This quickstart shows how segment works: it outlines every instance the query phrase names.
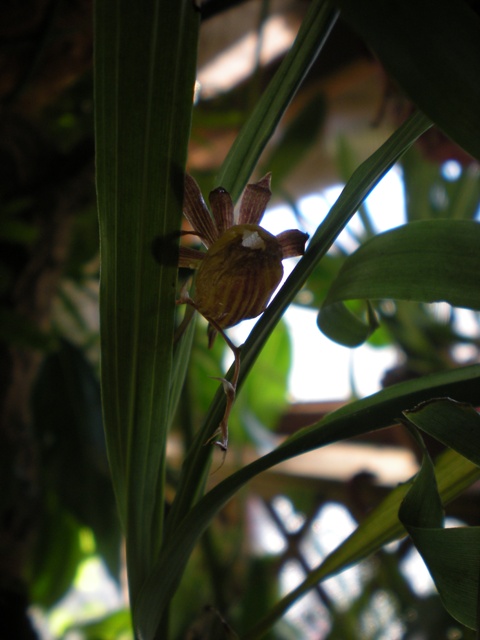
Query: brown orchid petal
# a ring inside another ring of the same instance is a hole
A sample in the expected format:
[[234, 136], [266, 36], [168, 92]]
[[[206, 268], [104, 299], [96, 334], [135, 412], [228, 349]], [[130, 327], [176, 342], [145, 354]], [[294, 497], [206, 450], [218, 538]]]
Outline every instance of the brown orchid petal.
[[276, 237], [279, 242], [282, 249], [282, 259], [304, 255], [305, 245], [309, 235], [298, 230], [287, 230], [277, 235]]
[[179, 249], [179, 257], [178, 266], [192, 269], [196, 269], [200, 266], [201, 262], [205, 257], [205, 253], [195, 249], [181, 246]]
[[207, 248], [213, 244], [219, 235], [212, 218], [207, 208], [199, 187], [194, 179], [186, 173], [185, 180], [183, 211], [186, 218], [202, 241]]
[[259, 224], [262, 218], [268, 203], [271, 197], [270, 182], [271, 184], [271, 173], [269, 173], [257, 183], [247, 184], [241, 201], [238, 224]]
[[209, 201], [216, 225], [220, 234], [229, 228], [234, 225], [234, 209], [232, 200], [230, 195], [223, 187], [219, 187], [209, 193]]

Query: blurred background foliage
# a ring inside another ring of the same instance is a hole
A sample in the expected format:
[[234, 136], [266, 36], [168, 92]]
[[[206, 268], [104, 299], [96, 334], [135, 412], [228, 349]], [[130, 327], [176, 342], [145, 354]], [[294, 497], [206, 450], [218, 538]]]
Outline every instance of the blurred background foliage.
[[[99, 386], [98, 281], [99, 273], [97, 217], [95, 201], [92, 84], [92, 3], [88, 0], [31, 0], [21, 3], [3, 3], [0, 9], [0, 382], [0, 634], [1, 638], [78, 637], [93, 640], [131, 637], [129, 614], [125, 610], [122, 544], [109, 475], [102, 424]], [[327, 504], [340, 503], [359, 521], [386, 491], [363, 475], [346, 483], [298, 476], [289, 479], [272, 473], [261, 487], [258, 481], [223, 511], [194, 554], [172, 605], [173, 638], [233, 638], [231, 628], [245, 632], [280, 592], [282, 570], [291, 562], [307, 570], [300, 543]], [[302, 224], [298, 199], [348, 178], [356, 167], [407, 114], [411, 107], [361, 41], [341, 20], [261, 160], [259, 173], [274, 172], [274, 204], [288, 203]], [[401, 567], [412, 546], [405, 542], [364, 563], [360, 591], [341, 604], [319, 585], [308, 604], [271, 631], [269, 638], [474, 638], [447, 615], [434, 594], [419, 597]], [[206, 3], [199, 53], [200, 70], [244, 34], [260, 34], [252, 64], [244, 79], [223, 90], [208, 92], [208, 83], [200, 85], [194, 112], [188, 170], [196, 176], [204, 193], [215, 185], [214, 177], [243, 122], [282, 59], [283, 52], [264, 63], [259, 52], [267, 18], [277, 16], [295, 33], [307, 7], [304, 1], [267, 2], [252, 0], [238, 3]], [[403, 158], [401, 165], [408, 221], [439, 218], [472, 219], [478, 215], [480, 184], [478, 165], [435, 129]], [[375, 346], [394, 345], [400, 355], [398, 367], [385, 373], [384, 384], [457, 366], [456, 346], [469, 345], [469, 360], [478, 362], [479, 334], [464, 336], [455, 323], [455, 310], [445, 315], [429, 304], [399, 302], [375, 306], [382, 328], [369, 339]], [[292, 349], [286, 325], [281, 324], [272, 336], [238, 398], [231, 421], [232, 462], [244, 447], [261, 447], [279, 434], [279, 423], [288, 431], [288, 381]], [[198, 427], [219, 384], [214, 379], [225, 367], [225, 348], [220, 340], [208, 351], [204, 323], [200, 319], [194, 332], [191, 367], [180, 397], [168, 479], [171, 492], [175, 490], [180, 452]], [[64, 609], [86, 561], [100, 557], [117, 593], [113, 614], [104, 605]], [[321, 262], [297, 298], [297, 304], [317, 310], [348, 253], [339, 245]], [[252, 552], [252, 510], [257, 501], [262, 505], [264, 522], [277, 529], [278, 550]], [[477, 493], [456, 502], [451, 512], [471, 524], [479, 524]], [[354, 241], [359, 245], [374, 234], [375, 224], [366, 208]], [[274, 504], [283, 495], [299, 518], [296, 525]], [[454, 159], [460, 175], [454, 180], [445, 177], [445, 161]], [[36, 610], [36, 629], [26, 613], [33, 604]], [[38, 631], [48, 618], [56, 631]]]

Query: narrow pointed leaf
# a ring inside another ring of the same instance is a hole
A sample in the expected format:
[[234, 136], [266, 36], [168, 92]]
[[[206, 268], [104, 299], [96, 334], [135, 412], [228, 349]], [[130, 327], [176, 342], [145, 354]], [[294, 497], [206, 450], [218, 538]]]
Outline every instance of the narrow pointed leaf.
[[[319, 423], [301, 430], [275, 450], [243, 468], [226, 479], [204, 496], [186, 515], [176, 528], [175, 533], [167, 542], [137, 603], [144, 625], [142, 631], [148, 638], [151, 630], [155, 628], [162, 613], [159, 607], [166, 593], [170, 593], [178, 583], [190, 553], [198, 538], [221, 507], [247, 482], [260, 473], [285, 460], [310, 450], [356, 435], [391, 425], [404, 410], [414, 406], [421, 400], [437, 396], [451, 396], [465, 402], [480, 402], [480, 396], [480, 365], [461, 369], [399, 384], [359, 401], [350, 404], [331, 414]], [[449, 473], [453, 486], [462, 486], [463, 475]], [[376, 544], [375, 540], [369, 539], [370, 546]], [[360, 559], [357, 554], [351, 562]], [[394, 529], [397, 536], [398, 523]], [[366, 547], [359, 545], [363, 552]], [[341, 564], [335, 570], [341, 570]]]
[[[181, 221], [185, 164], [192, 105], [199, 17], [192, 0], [143, 0], [133, 3], [126, 0], [105, 0], [95, 3], [95, 106], [97, 182], [101, 248], [101, 288], [102, 392], [104, 420], [109, 457], [120, 516], [127, 537], [127, 559], [130, 591], [135, 613], [135, 594], [146, 577], [157, 554], [162, 534], [165, 445], [171, 408], [170, 401], [177, 264], [178, 253], [176, 240]], [[152, 245], [159, 236], [162, 248], [160, 265], [153, 257]]]
[[[319, 583], [378, 551], [385, 545], [406, 535], [405, 529], [398, 517], [399, 508], [413, 481], [413, 480], [393, 490], [382, 502], [357, 528], [344, 542], [325, 558], [319, 566], [311, 571], [306, 579], [295, 589], [279, 601], [275, 607], [244, 636], [241, 640], [256, 640], [262, 638], [265, 634], [297, 600]], [[440, 456], [436, 465], [436, 473], [440, 492], [443, 501], [447, 503], [459, 495], [480, 478], [480, 469], [455, 452], [450, 450]]]
[[338, 16], [338, 10], [334, 9], [328, 0], [312, 0], [293, 46], [286, 56], [272, 81], [262, 95], [248, 121], [233, 144], [218, 176], [218, 183], [230, 193], [235, 203], [251, 175], [261, 154], [292, 99], [323, 46]]

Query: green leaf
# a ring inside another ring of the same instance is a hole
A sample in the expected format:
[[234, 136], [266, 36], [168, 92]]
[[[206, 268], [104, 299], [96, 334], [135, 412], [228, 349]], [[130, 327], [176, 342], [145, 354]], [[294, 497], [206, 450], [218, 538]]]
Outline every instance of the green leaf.
[[402, 179], [405, 191], [405, 196], [406, 218], [408, 222], [419, 220], [430, 219], [435, 217], [438, 209], [434, 200], [440, 191], [444, 195], [443, 183], [440, 179], [440, 168], [438, 164], [425, 160], [418, 148], [413, 147], [404, 156], [401, 161], [402, 175]]
[[378, 322], [374, 312], [368, 301], [367, 301], [365, 318], [362, 318], [349, 310], [344, 304], [340, 303], [327, 304], [321, 308], [317, 318], [317, 324], [320, 330], [328, 337], [332, 340], [338, 343], [351, 348], [356, 347], [364, 343], [378, 327]]
[[[408, 513], [411, 521], [416, 523], [419, 527], [442, 527], [444, 518], [443, 506], [440, 498], [436, 481], [434, 467], [432, 462], [427, 454], [419, 471], [415, 477], [401, 504], [400, 512]], [[420, 444], [421, 448], [426, 452], [425, 445], [421, 439], [417, 434], [416, 439]]]
[[[403, 526], [397, 515], [403, 501], [402, 507], [419, 526], [441, 527], [443, 518], [443, 509], [439, 493], [446, 504], [480, 478], [478, 463], [478, 439], [472, 436], [478, 431], [480, 418], [471, 406], [448, 399], [426, 401], [415, 409], [402, 412], [411, 422], [439, 440], [454, 447], [457, 451], [448, 450], [440, 456], [435, 467], [438, 484], [437, 488], [433, 467], [429, 458], [422, 466], [417, 478], [391, 492], [381, 504], [361, 523], [355, 531], [316, 568], [312, 570], [304, 582], [279, 602], [275, 607], [245, 638], [261, 638], [264, 630], [268, 629], [297, 599], [321, 581], [366, 557], [391, 541], [404, 535]], [[443, 555], [445, 551], [434, 544], [435, 551], [428, 550], [427, 555], [433, 557]], [[452, 392], [443, 388], [438, 395]], [[449, 560], [448, 569], [441, 571], [448, 573], [452, 564]], [[468, 456], [467, 460], [456, 451]], [[444, 435], [448, 430], [448, 443]], [[452, 575], [458, 575], [454, 569]], [[444, 419], [446, 411], [448, 418]]]
[[403, 511], [402, 516], [404, 524], [429, 570], [445, 607], [452, 616], [467, 627], [474, 629], [478, 628], [477, 614], [478, 600], [478, 589], [480, 565], [480, 527], [459, 527], [443, 529], [421, 528], [407, 522], [408, 515]]
[[293, 45], [283, 61], [279, 69], [258, 102], [246, 125], [242, 129], [231, 148], [223, 164], [216, 182], [224, 187], [231, 195], [233, 200], [237, 200], [248, 181], [263, 150], [273, 134], [281, 118], [317, 56], [321, 50], [338, 16], [338, 11], [326, 0], [312, 0]]
[[471, 405], [457, 402], [449, 398], [442, 398], [425, 402], [412, 409], [403, 412], [407, 420], [426, 433], [432, 436], [447, 446], [455, 450], [475, 464], [480, 466], [480, 416]]
[[301, 109], [285, 129], [278, 142], [271, 149], [267, 157], [262, 163], [261, 175], [271, 171], [277, 187], [282, 185], [285, 179], [304, 157], [308, 151], [316, 142], [321, 128], [325, 122], [326, 110], [326, 102], [324, 94], [315, 94]]
[[[449, 613], [463, 624], [471, 628], [478, 628], [478, 606], [480, 563], [480, 527], [458, 527], [447, 529], [443, 528], [439, 510], [441, 503], [432, 462], [425, 448], [421, 470], [403, 501], [399, 513], [399, 517], [429, 569], [444, 604]], [[412, 412], [405, 413], [414, 423], [419, 422], [434, 436], [438, 429], [441, 436], [446, 430], [446, 422], [443, 411], [447, 411], [453, 446], [458, 443], [460, 449], [464, 449], [473, 433], [477, 434], [480, 423], [480, 416], [470, 407], [447, 400], [429, 402]], [[478, 466], [479, 451], [477, 436], [469, 445]]]
[[434, 121], [449, 137], [480, 161], [480, 134], [478, 114], [480, 110], [480, 85], [478, 81], [478, 62], [480, 58], [480, 17], [468, 2], [445, 0], [391, 0], [387, 3], [382, 0], [367, 0], [360, 3], [355, 0], [337, 0], [343, 16], [373, 49], [387, 70], [406, 92], [416, 105]]
[[352, 346], [359, 344], [362, 337], [362, 323], [365, 339], [375, 326], [371, 316], [366, 324], [355, 318], [349, 323], [343, 301], [356, 299], [375, 300], [387, 298], [428, 302], [445, 301], [455, 306], [480, 310], [480, 289], [477, 284], [480, 271], [480, 223], [470, 220], [450, 220], [444, 219], [413, 222], [378, 235], [366, 242], [345, 261], [330, 289], [318, 316], [318, 326], [325, 334], [338, 342]]
[[[246, 381], [239, 396], [236, 401], [229, 422], [229, 432], [237, 443], [244, 442], [247, 437], [255, 438], [257, 422], [267, 429], [273, 428], [283, 411], [286, 404], [286, 396], [291, 355], [289, 334], [285, 325], [280, 324], [273, 332], [258, 360], [256, 366]], [[205, 326], [205, 322], [200, 322], [196, 333], [188, 375], [190, 403], [193, 421], [196, 425], [207, 412], [218, 387], [218, 378], [224, 375], [224, 356], [231, 357], [231, 353], [220, 336], [216, 339], [213, 348], [209, 349]]]
[[[355, 170], [358, 165], [357, 155], [344, 135], [340, 135], [337, 145], [336, 159], [339, 173], [342, 182], [347, 182]], [[374, 235], [375, 231], [371, 217], [365, 203], [362, 203], [358, 211], [359, 220], [363, 227], [360, 237], [369, 237]], [[356, 241], [360, 241], [359, 237]]]
[[[278, 559], [274, 556], [268, 556], [264, 556], [251, 558], [248, 568], [248, 574], [246, 582], [248, 588], [243, 600], [242, 613], [242, 617], [239, 623], [240, 630], [244, 632], [252, 626], [252, 622], [256, 620], [273, 606], [277, 597], [278, 587], [277, 572], [278, 574]], [[264, 640], [274, 640], [279, 637], [273, 630]]]
[[[162, 535], [166, 438], [172, 409], [171, 401], [176, 278], [177, 274], [177, 233], [181, 224], [184, 172], [192, 110], [199, 22], [199, 13], [191, 0], [143, 0], [133, 3], [128, 0], [106, 0], [95, 4], [95, 109], [97, 182], [100, 229], [101, 275], [100, 307], [102, 354], [102, 398], [109, 459], [120, 516], [127, 537], [127, 558], [130, 593], [135, 611], [135, 594], [148, 574], [158, 553]], [[152, 246], [157, 237], [162, 248], [162, 265], [153, 258]]]
[[[478, 383], [480, 375], [480, 366], [473, 366], [395, 385], [369, 397], [351, 404], [331, 414], [319, 423], [301, 430], [275, 450], [236, 472], [220, 483], [202, 498], [185, 516], [166, 543], [146, 585], [137, 602], [143, 623], [142, 632], [147, 638], [156, 627], [161, 615], [159, 603], [164, 602], [167, 594], [175, 589], [191, 551], [199, 537], [217, 512], [241, 487], [258, 474], [285, 460], [310, 450], [350, 437], [389, 426], [400, 416], [402, 411], [434, 396], [455, 396], [459, 401], [480, 402], [480, 389]], [[463, 480], [468, 465], [462, 467], [460, 478], [450, 470], [446, 476], [452, 484], [448, 487], [464, 488]], [[351, 563], [361, 558], [355, 556]]]
[[[412, 481], [394, 489], [385, 499], [357, 528], [345, 541], [323, 560], [319, 566], [311, 571], [306, 579], [295, 589], [281, 600], [277, 604], [242, 640], [255, 640], [260, 638], [290, 607], [296, 601], [320, 582], [334, 575], [378, 551], [385, 545], [404, 536], [405, 530], [398, 517], [398, 513], [401, 503], [412, 484]], [[436, 471], [440, 493], [445, 503], [449, 502], [480, 478], [480, 470], [454, 451], [449, 450], [440, 456], [436, 465]]]
[[[420, 113], [415, 113], [369, 158], [356, 170], [327, 216], [321, 224], [312, 238], [304, 255], [254, 327], [242, 350], [242, 361], [239, 382], [239, 388], [255, 362], [259, 353], [289, 304], [293, 301], [296, 295], [368, 194], [401, 156], [421, 134], [430, 128], [431, 122]], [[198, 498], [198, 486], [202, 484], [201, 479], [205, 478], [210, 460], [211, 450], [203, 446], [216, 430], [224, 412], [225, 396], [223, 389], [219, 388], [204, 423], [186, 457], [180, 484], [168, 518], [166, 536], [174, 535], [175, 529]]]

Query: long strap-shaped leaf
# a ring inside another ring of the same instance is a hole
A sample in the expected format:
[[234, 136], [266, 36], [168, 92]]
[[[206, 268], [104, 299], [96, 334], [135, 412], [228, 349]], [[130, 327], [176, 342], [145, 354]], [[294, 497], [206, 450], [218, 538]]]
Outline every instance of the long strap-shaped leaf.
[[[401, 415], [402, 411], [432, 397], [449, 396], [468, 402], [480, 402], [480, 391], [478, 383], [480, 375], [480, 366], [472, 366], [464, 369], [430, 376], [418, 380], [402, 383], [349, 405], [330, 415], [317, 424], [302, 430], [277, 449], [233, 474], [205, 495], [189, 512], [177, 528], [174, 537], [167, 542], [158, 561], [137, 602], [144, 626], [141, 630], [145, 637], [149, 638], [158, 624], [161, 614], [160, 608], [177, 585], [190, 554], [198, 538], [221, 507], [247, 482], [260, 473], [285, 460], [310, 450], [363, 433], [391, 425]], [[332, 568], [337, 571], [344, 567], [340, 562]], [[358, 560], [358, 547], [356, 553], [350, 562]], [[373, 550], [370, 544], [369, 552]]]
[[[95, 6], [95, 79], [97, 179], [101, 250], [101, 293], [102, 391], [104, 418], [109, 458], [120, 515], [126, 536], [129, 583], [134, 607], [135, 595], [157, 556], [162, 534], [165, 445], [169, 417], [177, 260], [175, 234], [179, 228], [182, 210], [184, 169], [190, 127], [199, 18], [192, 0], [99, 0]], [[153, 259], [152, 244], [158, 236], [161, 240], [163, 265]]]
[[[423, 522], [423, 526], [438, 526], [439, 494], [430, 494], [422, 499], [412, 494], [408, 507], [399, 520], [399, 510], [406, 495], [417, 482], [415, 478], [408, 483], [401, 485], [391, 492], [382, 502], [357, 528], [346, 540], [323, 560], [319, 566], [311, 570], [306, 579], [297, 587], [278, 602], [275, 607], [246, 634], [243, 640], [255, 640], [260, 638], [289, 608], [296, 601], [320, 582], [368, 556], [390, 542], [405, 535], [404, 525]], [[479, 455], [477, 443], [480, 418], [471, 406], [459, 404], [447, 399], [425, 403], [417, 408], [403, 413], [411, 422], [439, 440], [453, 447], [440, 456], [436, 464], [436, 472], [439, 493], [443, 502], [448, 503], [480, 478]], [[443, 578], [444, 565], [443, 556], [447, 556], [447, 549], [443, 549], [437, 561]], [[460, 606], [464, 610], [470, 608], [474, 598], [471, 593], [467, 605], [463, 601]], [[426, 533], [423, 529], [419, 537], [420, 547], [424, 548], [423, 537]], [[462, 621], [455, 606], [450, 612]], [[468, 571], [470, 581], [476, 572]], [[425, 558], [432, 555], [427, 550]], [[423, 475], [428, 472], [422, 468]], [[416, 505], [414, 510], [412, 502]]]
[[[381, 503], [357, 528], [345, 541], [324, 559], [320, 565], [312, 570], [301, 584], [285, 596], [249, 631], [243, 636], [241, 640], [259, 640], [286, 612], [296, 601], [321, 582], [378, 551], [385, 545], [406, 535], [405, 529], [398, 517], [399, 508], [413, 481], [411, 481], [394, 489]], [[480, 469], [454, 451], [448, 450], [439, 457], [436, 466], [439, 490], [443, 502], [447, 504], [480, 478]]]
[[[256, 106], [247, 123], [242, 129], [224, 162], [218, 178], [219, 182], [236, 200], [254, 169], [259, 157], [307, 72], [322, 48], [328, 35], [338, 16], [338, 11], [332, 9], [329, 0], [313, 0], [303, 21], [294, 44]], [[166, 535], [172, 534], [178, 522], [202, 493], [211, 450], [202, 446], [216, 429], [221, 418], [222, 405], [226, 395], [221, 391], [216, 397], [206, 422], [207, 427], [203, 430], [192, 449], [192, 453], [185, 462], [179, 489], [168, 518]], [[245, 373], [249, 368], [248, 364], [241, 367]], [[273, 328], [274, 323], [269, 328], [265, 341]]]
[[338, 17], [338, 10], [333, 8], [330, 0], [313, 0], [303, 21], [294, 44], [288, 53], [267, 89], [262, 95], [248, 121], [234, 142], [223, 164], [218, 176], [218, 183], [226, 189], [236, 201], [251, 175], [261, 154], [274, 132], [287, 107], [303, 81], [309, 69], [322, 49], [329, 34]]

